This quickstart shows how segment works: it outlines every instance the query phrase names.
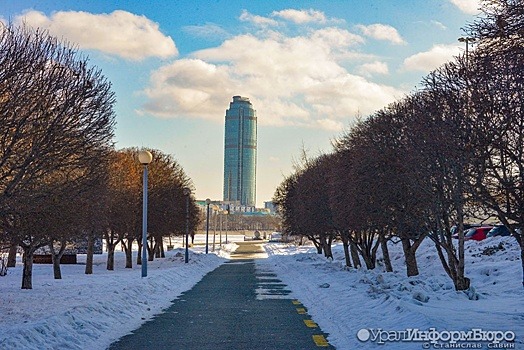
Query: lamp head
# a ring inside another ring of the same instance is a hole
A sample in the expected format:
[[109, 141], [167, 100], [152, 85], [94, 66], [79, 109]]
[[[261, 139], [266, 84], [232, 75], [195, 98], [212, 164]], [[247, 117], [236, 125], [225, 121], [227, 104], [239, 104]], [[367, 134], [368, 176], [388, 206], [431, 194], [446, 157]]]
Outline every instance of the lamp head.
[[138, 154], [138, 159], [141, 164], [145, 165], [150, 164], [153, 158], [152, 155], [149, 151], [145, 150], [141, 150]]

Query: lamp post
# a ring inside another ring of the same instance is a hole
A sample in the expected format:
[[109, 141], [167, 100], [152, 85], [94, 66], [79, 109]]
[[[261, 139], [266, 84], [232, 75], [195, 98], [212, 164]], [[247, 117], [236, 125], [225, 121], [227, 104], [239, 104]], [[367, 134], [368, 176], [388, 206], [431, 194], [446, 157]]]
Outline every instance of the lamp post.
[[211, 200], [208, 197], [206, 200], [206, 206], [207, 204], [206, 211], [206, 241], [205, 254], [208, 254], [209, 230], [209, 212]]
[[148, 165], [152, 160], [152, 155], [149, 151], [143, 150], [138, 153], [138, 158], [139, 162], [143, 165], [143, 215], [142, 222], [143, 220], [142, 231], [142, 277], [147, 277], [147, 209], [148, 205], [147, 201], [148, 197]]
[[185, 263], [188, 263], [189, 259], [188, 240], [189, 242], [189, 197], [191, 193], [190, 189], [186, 187], [186, 188], [183, 189], [183, 193], [186, 198], [186, 226], [185, 255]]
[[228, 205], [227, 204], [227, 209], [225, 213], [226, 214], [225, 219], [225, 235], [226, 245], [228, 242], [228, 215], [230, 210], [230, 206]]
[[222, 247], [222, 214], [224, 214], [224, 212], [225, 211], [221, 210], [219, 212], [221, 223], [219, 234], [219, 238], [220, 250]]
[[212, 250], [214, 253], [215, 249], [216, 231], [216, 228], [217, 214], [215, 206], [213, 209], [213, 213], [214, 225], [213, 237]]

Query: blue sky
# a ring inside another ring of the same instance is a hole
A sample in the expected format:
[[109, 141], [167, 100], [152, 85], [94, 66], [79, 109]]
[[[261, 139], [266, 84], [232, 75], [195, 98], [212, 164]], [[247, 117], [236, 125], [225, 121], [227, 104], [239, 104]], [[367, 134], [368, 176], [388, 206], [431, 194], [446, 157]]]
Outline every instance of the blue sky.
[[233, 95], [249, 96], [257, 111], [258, 128], [257, 204], [270, 200], [276, 187], [292, 170], [292, 165], [303, 146], [312, 156], [331, 149], [330, 143], [359, 116], [365, 116], [414, 90], [424, 75], [465, 49], [456, 39], [464, 34], [461, 28], [474, 19], [479, 5], [477, 0], [365, 0], [285, 1], [185, 0], [181, 1], [39, 0], [0, 0], [0, 21], [24, 22], [30, 25], [48, 28], [51, 34], [73, 43], [90, 58], [91, 64], [99, 67], [112, 83], [117, 97], [117, 122], [116, 137], [117, 147], [142, 146], [155, 148], [174, 155], [195, 183], [197, 198], [222, 199], [224, 116]]

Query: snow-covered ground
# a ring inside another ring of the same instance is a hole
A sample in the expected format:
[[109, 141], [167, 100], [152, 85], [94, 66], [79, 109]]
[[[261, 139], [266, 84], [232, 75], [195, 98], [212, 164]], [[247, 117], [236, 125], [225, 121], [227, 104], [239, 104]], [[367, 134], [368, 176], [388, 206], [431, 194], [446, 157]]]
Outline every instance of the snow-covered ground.
[[[406, 279], [400, 244], [390, 246], [395, 273], [384, 273], [381, 265], [374, 271], [345, 269], [341, 245], [334, 248], [334, 261], [328, 261], [310, 246], [296, 247], [280, 243], [266, 243], [268, 258], [257, 260], [258, 269], [275, 271], [293, 292], [291, 297], [299, 299], [307, 308], [313, 318], [329, 336], [330, 343], [341, 350], [362, 348], [421, 349], [425, 343], [386, 342], [382, 347], [370, 339], [364, 342], [357, 340], [357, 331], [362, 339], [372, 338], [379, 329], [390, 332], [414, 328], [425, 330], [434, 328], [438, 331], [465, 331], [475, 328], [492, 331], [512, 331], [516, 336], [515, 349], [524, 348], [524, 292], [518, 246], [513, 238], [505, 237], [476, 242], [467, 242], [467, 274], [472, 280], [474, 293], [456, 292], [441, 266], [430, 241], [423, 243], [418, 253], [420, 276]], [[191, 252], [189, 265], [184, 263], [183, 249], [178, 248], [167, 253], [166, 259], [158, 259], [148, 264], [148, 277], [140, 278], [140, 267], [124, 269], [124, 253], [116, 253], [115, 271], [105, 270], [105, 254], [96, 256], [93, 276], [84, 274], [84, 265], [62, 265], [63, 280], [53, 280], [51, 265], [34, 265], [33, 290], [20, 290], [22, 265], [9, 269], [9, 275], [0, 278], [0, 349], [105, 349], [110, 343], [134, 329], [169, 305], [172, 300], [195, 284], [207, 273], [225, 261], [237, 245], [231, 242], [218, 254], [202, 254], [203, 246], [197, 246]], [[505, 250], [497, 250], [491, 255], [480, 254], [488, 247], [498, 245], [503, 244]], [[79, 255], [80, 263], [86, 257]]]
[[[291, 287], [292, 295], [301, 301], [308, 308], [308, 312], [324, 331], [330, 334], [327, 340], [338, 349], [386, 348], [393, 349], [420, 349], [429, 342], [387, 342], [382, 346], [372, 340], [374, 334], [381, 334], [382, 338], [387, 337], [385, 332], [412, 329], [428, 330], [434, 328], [438, 331], [466, 331], [476, 328], [489, 331], [512, 331], [516, 336], [514, 348], [524, 350], [524, 292], [519, 247], [513, 237], [496, 237], [479, 242], [466, 241], [466, 275], [472, 279], [472, 293], [456, 292], [451, 281], [444, 271], [431, 241], [426, 239], [417, 253], [420, 275], [407, 279], [400, 244], [390, 246], [390, 253], [395, 272], [386, 274], [381, 266], [372, 271], [364, 269], [345, 269], [343, 251], [339, 244], [334, 250], [334, 261], [328, 261], [321, 255], [316, 254], [314, 247], [297, 247], [281, 244], [267, 244], [266, 248], [270, 259], [257, 261], [260, 269], [273, 269], [283, 281]], [[489, 247], [497, 246], [502, 243], [504, 250], [496, 250], [492, 255], [481, 254]], [[479, 342], [468, 342], [473, 349]], [[368, 341], [362, 342], [356, 336], [359, 331], [360, 338]]]

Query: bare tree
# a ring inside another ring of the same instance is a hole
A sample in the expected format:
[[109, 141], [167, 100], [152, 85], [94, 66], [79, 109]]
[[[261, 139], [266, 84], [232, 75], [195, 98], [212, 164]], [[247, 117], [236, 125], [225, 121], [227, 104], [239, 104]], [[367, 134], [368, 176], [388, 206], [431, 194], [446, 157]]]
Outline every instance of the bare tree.
[[498, 217], [501, 222], [508, 227], [520, 246], [524, 285], [524, 130], [524, 118], [522, 105], [524, 86], [524, 3], [520, 0], [492, 0], [483, 2], [483, 15], [468, 27], [469, 34], [480, 39], [479, 47], [472, 58], [470, 75], [475, 88], [472, 92], [472, 103], [476, 111], [476, 122], [478, 129], [476, 160], [472, 181], [475, 187], [475, 197], [484, 207], [488, 214]]
[[86, 172], [97, 171], [94, 165], [107, 155], [113, 134], [114, 116], [112, 108], [114, 96], [107, 81], [98, 69], [89, 67], [87, 59], [80, 57], [76, 50], [48, 35], [45, 31], [3, 24], [0, 28], [0, 116], [3, 120], [0, 124], [0, 215], [2, 227], [13, 242], [19, 241], [24, 249], [24, 274], [22, 284], [23, 290], [32, 288], [31, 280], [32, 256], [37, 247], [47, 244], [50, 238], [35, 228], [29, 229], [21, 220], [40, 211], [35, 206], [42, 203], [41, 197], [49, 194], [49, 187], [45, 184], [53, 177], [53, 187], [66, 189]]
[[[122, 242], [126, 255], [126, 268], [132, 268], [132, 248], [134, 240], [138, 241], [139, 251], [137, 258], [137, 265], [142, 263], [141, 249], [148, 249], [148, 260], [153, 260], [156, 254], [162, 255], [163, 245], [163, 237], [168, 235], [185, 233], [186, 221], [186, 201], [183, 192], [183, 187], [191, 187], [191, 182], [181, 166], [173, 157], [158, 150], [149, 150], [153, 156], [153, 160], [148, 167], [148, 247], [142, 247], [141, 232], [142, 208], [142, 180], [143, 172], [142, 165], [137, 161], [138, 148], [128, 148], [114, 152], [111, 158], [109, 188], [109, 218], [105, 237], [108, 249], [108, 261], [107, 266], [109, 270], [114, 269], [114, 251], [117, 244]], [[195, 230], [200, 219], [195, 201], [191, 197], [190, 204], [190, 227]]]

